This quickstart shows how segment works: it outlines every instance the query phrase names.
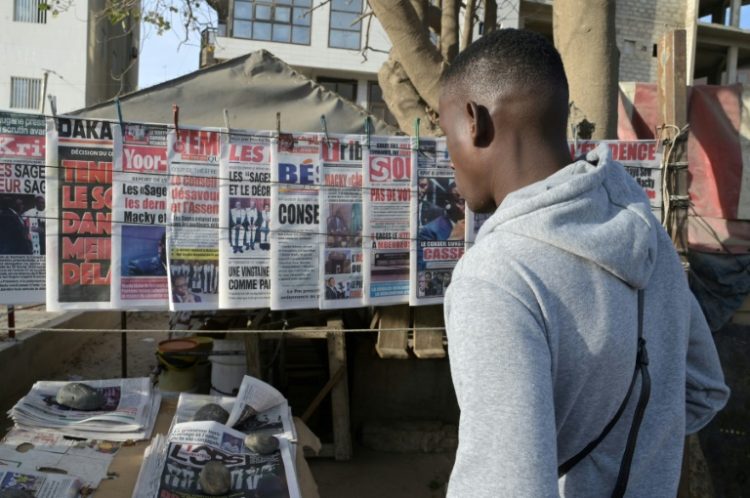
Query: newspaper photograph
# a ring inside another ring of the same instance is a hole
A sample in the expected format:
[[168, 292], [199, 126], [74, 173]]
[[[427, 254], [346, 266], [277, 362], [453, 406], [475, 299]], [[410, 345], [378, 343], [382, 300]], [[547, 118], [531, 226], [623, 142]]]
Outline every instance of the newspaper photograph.
[[411, 145], [409, 137], [384, 137], [372, 136], [364, 152], [365, 165], [363, 207], [364, 224], [363, 229], [366, 248], [364, 255], [364, 286], [367, 305], [384, 305], [409, 303], [410, 251], [410, 209], [412, 189]]
[[321, 278], [319, 292], [320, 296], [319, 309], [337, 309], [364, 306], [363, 280], [362, 221], [362, 158], [362, 137], [358, 135], [331, 135], [322, 144], [323, 157], [322, 184], [320, 191], [320, 225], [325, 231], [324, 243], [320, 255]]
[[163, 125], [126, 124], [121, 134], [119, 125], [113, 125], [116, 130], [114, 138], [113, 215], [113, 233], [112, 260], [115, 267], [112, 277], [115, 307], [119, 309], [166, 309], [168, 305], [168, 289], [166, 243], [167, 205], [167, 166], [166, 147], [167, 127]]
[[418, 143], [413, 138], [412, 164], [417, 165], [412, 184], [417, 193], [412, 197], [411, 212], [411, 266], [410, 305], [415, 306], [441, 303], [451, 279], [453, 269], [464, 252], [466, 228], [465, 202], [458, 192], [450, 159], [444, 138], [421, 138]]
[[169, 280], [170, 311], [210, 310], [218, 308], [219, 254], [219, 235], [224, 226], [220, 221], [219, 182], [219, 161], [226, 135], [215, 129], [196, 129], [180, 128], [178, 132], [171, 128], [167, 138], [169, 185], [167, 199], [169, 222], [167, 230], [167, 245]]
[[318, 308], [319, 302], [319, 253], [321, 242], [319, 219], [319, 180], [321, 161], [321, 147], [319, 134], [285, 134], [275, 141], [272, 150], [271, 205], [274, 213], [271, 218], [271, 279], [273, 283], [271, 291], [271, 310]]
[[79, 480], [73, 477], [59, 474], [45, 473], [22, 469], [12, 469], [0, 465], [0, 494], [7, 493], [7, 496], [13, 496], [13, 490], [19, 493], [25, 492], [27, 496], [32, 496], [36, 498], [75, 498], [79, 496], [82, 484]]
[[223, 150], [220, 166], [220, 212], [221, 226], [229, 228], [220, 231], [219, 261], [219, 304], [221, 308], [266, 308], [270, 306], [271, 279], [270, 274], [270, 239], [271, 175], [270, 171], [271, 151], [270, 133], [234, 130], [229, 132], [229, 144]]
[[46, 225], [47, 221], [45, 191], [45, 122], [43, 116], [0, 112], [0, 234], [0, 304], [18, 304], [41, 303], [45, 301], [45, 283]]
[[[286, 400], [282, 394], [273, 386], [248, 375], [244, 376], [234, 404], [227, 421], [228, 426], [237, 428], [243, 424], [248, 418], [252, 418], [258, 413], [264, 412], [272, 408], [283, 404], [286, 405]], [[288, 422], [291, 424], [291, 418]]]
[[623, 141], [609, 140], [601, 141], [579, 141], [576, 148], [575, 142], [570, 142], [571, 154], [574, 158], [582, 157], [602, 143], [607, 144], [612, 154], [612, 159], [622, 164], [628, 172], [644, 190], [649, 199], [652, 210], [659, 220], [662, 207], [662, 174], [661, 167], [662, 155], [657, 141], [653, 140]]
[[[158, 473], [159, 482], [156, 496], [175, 498], [200, 498], [212, 496], [202, 488], [200, 476], [205, 465], [210, 462], [220, 462], [229, 472], [229, 491], [222, 495], [239, 498], [249, 496], [283, 498], [299, 498], [301, 494], [299, 488], [289, 442], [282, 438], [278, 439], [279, 447], [277, 451], [263, 455], [252, 452], [243, 445], [246, 434], [218, 423], [210, 422], [189, 422], [175, 425], [168, 437], [164, 461]], [[136, 496], [150, 496], [145, 493]]]
[[82, 309], [112, 309], [111, 270], [113, 135], [110, 122], [75, 118], [57, 117], [47, 121], [46, 176], [48, 193], [47, 204], [46, 246], [49, 250], [46, 255], [47, 282], [46, 293], [47, 309], [51, 311]]

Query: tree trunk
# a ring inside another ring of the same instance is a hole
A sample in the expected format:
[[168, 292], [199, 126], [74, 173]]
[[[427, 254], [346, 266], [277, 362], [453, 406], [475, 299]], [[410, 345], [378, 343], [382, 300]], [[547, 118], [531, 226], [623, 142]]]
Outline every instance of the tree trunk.
[[464, 22], [460, 49], [462, 51], [471, 44], [473, 37], [474, 18], [475, 12], [476, 0], [467, 0], [464, 15]]
[[485, 0], [484, 5], [484, 34], [489, 33], [495, 30], [497, 26], [497, 4], [496, 0]]
[[460, 0], [442, 0], [441, 30], [440, 39], [440, 47], [442, 56], [445, 61], [450, 62], [455, 58], [458, 53], [459, 45], [458, 37], [459, 17], [459, 12]]
[[580, 129], [590, 123], [594, 128], [590, 138], [601, 139], [617, 138], [617, 107], [619, 64], [619, 55], [615, 38], [615, 0], [555, 0], [553, 7], [553, 20], [554, 42], [561, 55], [569, 81], [571, 108], [570, 125]]
[[428, 112], [426, 103], [420, 97], [400, 63], [394, 60], [393, 53], [381, 67], [378, 73], [378, 81], [381, 88], [384, 102], [397, 121], [401, 130], [412, 135], [416, 118], [420, 118], [420, 135], [437, 135], [440, 131], [433, 116]]
[[440, 53], [430, 40], [428, 30], [423, 27], [421, 22], [409, 0], [369, 0], [370, 6], [386, 32], [392, 45], [392, 51], [419, 95], [433, 109], [438, 109], [439, 93], [439, 80], [443, 67], [443, 60]]

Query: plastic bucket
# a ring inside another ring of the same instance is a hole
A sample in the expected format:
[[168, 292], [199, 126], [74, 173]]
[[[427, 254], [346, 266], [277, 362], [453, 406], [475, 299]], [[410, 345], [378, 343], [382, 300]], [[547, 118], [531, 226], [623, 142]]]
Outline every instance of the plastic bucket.
[[211, 364], [211, 385], [210, 394], [217, 395], [235, 396], [247, 371], [245, 355], [245, 345], [243, 340], [219, 340], [217, 339], [213, 341], [213, 352], [236, 351], [241, 351], [241, 353], [230, 355], [213, 355], [209, 357]]
[[161, 341], [158, 345], [157, 355], [159, 362], [163, 367], [159, 377], [159, 387], [162, 392], [194, 392], [196, 387], [195, 366], [199, 357], [188, 355], [180, 355], [175, 353], [186, 352], [193, 352], [197, 351], [199, 345], [195, 340], [184, 338]]

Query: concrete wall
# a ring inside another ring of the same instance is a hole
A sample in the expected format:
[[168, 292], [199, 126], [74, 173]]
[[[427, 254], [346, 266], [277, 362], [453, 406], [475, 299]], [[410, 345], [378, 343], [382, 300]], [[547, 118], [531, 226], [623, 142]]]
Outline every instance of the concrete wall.
[[[80, 332], [31, 332], [19, 334], [17, 340], [0, 342], [0, 413], [3, 414], [14, 405], [19, 398], [26, 394], [35, 381], [48, 379], [52, 375], [58, 372], [62, 361], [74, 353], [80, 346], [97, 333], [96, 329], [111, 329], [120, 327], [120, 312], [88, 312], [70, 313], [45, 323], [39, 324], [38, 328], [78, 328], [91, 329], [92, 333]], [[4, 417], [0, 417], [0, 427], [4, 426]]]
[[[47, 93], [56, 96], [58, 112], [64, 112], [84, 107], [86, 82], [87, 2], [79, 0], [68, 10], [55, 16], [48, 12], [46, 24], [41, 24], [13, 21], [14, 2], [10, 0], [0, 2], [0, 85], [0, 110], [10, 110], [10, 87], [11, 77], [43, 78], [44, 69], [55, 71], [49, 76]], [[34, 111], [37, 109], [13, 109], [19, 111]], [[49, 105], [45, 108], [49, 113]]]

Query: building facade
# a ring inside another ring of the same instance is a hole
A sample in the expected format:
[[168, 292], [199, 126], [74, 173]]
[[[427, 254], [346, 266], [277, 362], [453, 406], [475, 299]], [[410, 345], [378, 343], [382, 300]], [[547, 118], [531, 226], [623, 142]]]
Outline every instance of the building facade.
[[112, 26], [106, 18], [96, 14], [103, 9], [104, 0], [77, 0], [67, 9], [56, 14], [39, 8], [43, 0], [7, 0], [0, 3], [0, 110], [27, 112], [51, 111], [48, 97], [52, 96], [58, 113], [74, 110], [137, 88], [137, 61], [138, 33], [137, 24], [124, 31], [122, 25]]

